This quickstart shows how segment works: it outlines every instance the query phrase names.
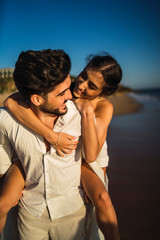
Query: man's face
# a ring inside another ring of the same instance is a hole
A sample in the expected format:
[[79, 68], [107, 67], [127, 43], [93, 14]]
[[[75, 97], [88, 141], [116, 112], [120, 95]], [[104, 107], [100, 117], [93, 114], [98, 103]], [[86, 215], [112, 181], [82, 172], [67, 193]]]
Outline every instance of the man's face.
[[68, 75], [66, 79], [61, 83], [56, 86], [53, 91], [49, 92], [44, 100], [44, 102], [39, 106], [41, 111], [45, 113], [53, 114], [58, 116], [63, 115], [67, 112], [67, 110], [66, 103], [68, 99], [72, 99], [72, 95], [69, 88], [70, 88], [71, 82], [70, 76]]

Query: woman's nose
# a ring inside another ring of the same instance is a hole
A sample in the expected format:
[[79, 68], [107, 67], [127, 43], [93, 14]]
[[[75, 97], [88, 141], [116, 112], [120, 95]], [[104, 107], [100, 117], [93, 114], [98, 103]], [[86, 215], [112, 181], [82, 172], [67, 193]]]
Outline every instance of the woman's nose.
[[85, 90], [86, 86], [86, 81], [81, 82], [79, 83], [79, 87], [81, 90]]

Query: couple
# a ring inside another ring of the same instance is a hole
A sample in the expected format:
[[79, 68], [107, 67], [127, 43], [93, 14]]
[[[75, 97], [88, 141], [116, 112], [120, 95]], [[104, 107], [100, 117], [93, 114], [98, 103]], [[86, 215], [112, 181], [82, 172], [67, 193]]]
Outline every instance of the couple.
[[[5, 105], [11, 112], [22, 124], [21, 124], [3, 108], [0, 113], [0, 135], [1, 143], [0, 174], [6, 174], [1, 190], [0, 201], [0, 218], [1, 230], [5, 223], [6, 215], [17, 199], [22, 189], [24, 188], [22, 196], [18, 206], [18, 217], [17, 215], [19, 238], [24, 240], [31, 239], [68, 239], [100, 239], [95, 235], [93, 238], [94, 230], [91, 217], [86, 213], [87, 209], [84, 199], [84, 195], [89, 197], [95, 208], [97, 222], [106, 239], [118, 239], [118, 230], [116, 216], [113, 206], [103, 183], [105, 172], [108, 162], [106, 139], [108, 126], [111, 120], [113, 109], [111, 103], [103, 96], [113, 94], [117, 88], [122, 76], [121, 68], [111, 56], [107, 55], [93, 57], [77, 78], [75, 87], [73, 93], [77, 100], [71, 101], [72, 97], [70, 90], [71, 81], [69, 75], [71, 63], [68, 55], [63, 50], [44, 50], [40, 51], [29, 51], [21, 53], [16, 64], [14, 74], [14, 80], [17, 88], [23, 97], [16, 95], [6, 101]], [[84, 160], [82, 164], [82, 151]], [[83, 191], [82, 184], [85, 192], [85, 195]], [[92, 237], [88, 235], [92, 233]]]

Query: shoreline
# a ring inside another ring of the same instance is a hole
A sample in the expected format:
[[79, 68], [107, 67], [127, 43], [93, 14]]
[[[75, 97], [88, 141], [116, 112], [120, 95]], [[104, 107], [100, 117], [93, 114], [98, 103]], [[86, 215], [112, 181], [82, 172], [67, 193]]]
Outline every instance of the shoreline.
[[108, 97], [109, 101], [113, 104], [114, 110], [114, 116], [118, 116], [122, 115], [135, 113], [139, 111], [142, 107], [143, 109], [143, 105], [138, 102], [133, 98], [126, 94], [128, 93], [125, 92], [123, 93], [117, 93], [113, 95]]
[[[132, 97], [128, 96], [126, 92], [122, 93], [117, 93], [113, 95], [108, 97], [109, 101], [113, 104], [114, 110], [114, 116], [118, 116], [127, 114], [131, 114], [139, 111], [143, 106], [143, 105], [139, 103], [134, 99]], [[0, 107], [3, 107], [3, 101], [10, 95], [14, 93], [12, 92], [7, 92], [0, 94]]]

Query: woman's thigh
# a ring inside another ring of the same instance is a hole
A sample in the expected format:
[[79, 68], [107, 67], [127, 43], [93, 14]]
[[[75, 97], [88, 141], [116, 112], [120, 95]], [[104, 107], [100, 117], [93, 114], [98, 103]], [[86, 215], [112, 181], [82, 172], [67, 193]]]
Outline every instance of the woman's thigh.
[[103, 182], [100, 179], [92, 170], [88, 164], [84, 163], [83, 162], [81, 169], [81, 179], [84, 190], [87, 194], [90, 199], [94, 205], [95, 205], [98, 198], [100, 194], [106, 192], [106, 189]]
[[12, 164], [5, 177], [1, 188], [0, 195], [0, 199], [1, 201], [5, 201], [6, 205], [6, 209], [8, 206], [9, 210], [15, 203], [18, 199], [21, 192], [24, 187], [25, 183], [25, 178], [23, 168], [20, 162], [21, 161], [16, 161], [16, 162]]

